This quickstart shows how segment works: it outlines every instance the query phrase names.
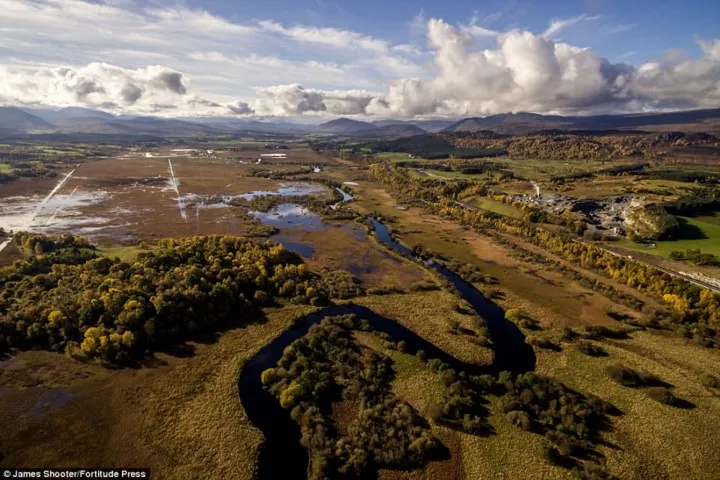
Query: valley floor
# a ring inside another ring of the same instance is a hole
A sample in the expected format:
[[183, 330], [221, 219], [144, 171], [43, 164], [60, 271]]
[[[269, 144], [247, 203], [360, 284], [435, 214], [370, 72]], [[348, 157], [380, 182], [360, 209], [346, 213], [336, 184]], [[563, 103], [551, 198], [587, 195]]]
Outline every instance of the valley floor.
[[[512, 236], [478, 233], [417, 208], [406, 208], [365, 172], [338, 161], [316, 177], [354, 183], [352, 208], [365, 215], [380, 214], [405, 245], [420, 245], [441, 259], [475, 267], [493, 280], [475, 285], [505, 310], [520, 309], [537, 322], [537, 330], [524, 329], [524, 334], [552, 339], [559, 348], [553, 350], [536, 347], [537, 373], [553, 377], [584, 394], [594, 394], [619, 408], [600, 450], [609, 472], [620, 479], [717, 479], [720, 453], [716, 447], [720, 421], [720, 391], [702, 386], [700, 376], [720, 372], [720, 351], [703, 348], [675, 336], [655, 331], [632, 331], [627, 339], [594, 339], [608, 354], [596, 358], [581, 354], [573, 344], [559, 340], [563, 327], [622, 326], [616, 318], [638, 318], [660, 306], [659, 298], [615, 283]], [[17, 466], [150, 467], [158, 479], [253, 478], [262, 435], [248, 420], [239, 401], [237, 381], [244, 362], [290, 326], [295, 315], [311, 311], [311, 307], [287, 305], [265, 310], [265, 317], [244, 328], [232, 328], [157, 355], [155, 363], [134, 369], [111, 370], [94, 363], [81, 363], [56, 353], [33, 351], [17, 353], [0, 362], [0, 464]], [[401, 324], [462, 361], [480, 365], [492, 363], [492, 349], [472, 341], [469, 336], [448, 333], [451, 325], [472, 329], [472, 319], [463, 313], [457, 297], [443, 290], [410, 292], [410, 284], [433, 281], [418, 265], [392, 255], [349, 230], [336, 229], [316, 232], [282, 231], [315, 252], [306, 261], [316, 272], [325, 266], [350, 269], [371, 263], [371, 270], [357, 272], [365, 287], [389, 290], [357, 298], [353, 301]], [[429, 463], [422, 470], [379, 471], [379, 479], [544, 479], [571, 478], [571, 471], [548, 464], [541, 456], [542, 436], [514, 428], [495, 403], [488, 405], [493, 433], [488, 436], [473, 436], [432, 423], [432, 432], [449, 450], [449, 458]], [[150, 188], [137, 198], [117, 179], [103, 177], [100, 163], [81, 168], [98, 186], [102, 185], [134, 208], [126, 234], [145, 240], [157, 238], [165, 227], [175, 235], [227, 233], [228, 219], [220, 210], [199, 211], [195, 221], [180, 222], [172, 193]], [[373, 335], [368, 333], [357, 340], [391, 357], [396, 373], [393, 391], [427, 419], [443, 388], [436, 375], [415, 357], [387, 348]], [[204, 169], [190, 161], [178, 161], [177, 173], [189, 182], [180, 188], [200, 194], [215, 194], [219, 184], [235, 183], [243, 192], [264, 187], [277, 188], [279, 181], [248, 179], [244, 172], [226, 180], [226, 166]], [[643, 390], [619, 386], [606, 376], [605, 367], [618, 363], [659, 376], [684, 403], [685, 408], [671, 407], [650, 399]], [[123, 167], [147, 169], [143, 179], [165, 175], [165, 162], [132, 158]], [[609, 286], [643, 306], [636, 309], [586, 285], [578, 277]], [[136, 247], [120, 243], [105, 245], [106, 253], [130, 260], [137, 252]], [[139, 217], [157, 214], [158, 224], [147, 224]], [[20, 253], [7, 250], [5, 264]], [[44, 183], [37, 188], [37, 195], [48, 186]], [[87, 206], [87, 214], [100, 207]]]

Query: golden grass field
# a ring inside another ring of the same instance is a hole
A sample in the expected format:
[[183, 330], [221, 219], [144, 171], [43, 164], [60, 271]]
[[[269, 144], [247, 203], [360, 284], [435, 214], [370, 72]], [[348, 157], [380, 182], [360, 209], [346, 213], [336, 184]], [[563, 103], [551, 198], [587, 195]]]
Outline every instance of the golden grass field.
[[[156, 363], [136, 369], [109, 370], [95, 363], [84, 364], [56, 353], [32, 351], [15, 354], [0, 365], [0, 463], [15, 466], [120, 466], [151, 467], [154, 479], [253, 478], [256, 454], [263, 437], [246, 419], [238, 396], [237, 381], [243, 362], [291, 325], [292, 317], [310, 307], [289, 306], [265, 310], [265, 320], [187, 343], [187, 348], [158, 354]], [[614, 404], [623, 414], [613, 418], [613, 430], [603, 435], [608, 444], [600, 448], [610, 473], [622, 479], [717, 479], [720, 468], [717, 434], [720, 429], [720, 393], [700, 385], [700, 374], [720, 372], [720, 352], [702, 348], [676, 337], [648, 331], [635, 331], [630, 339], [598, 342], [610, 356], [589, 358], [567, 343], [560, 352], [536, 349], [538, 373], [556, 378], [582, 393], [592, 393]], [[635, 317], [639, 314], [545, 266], [521, 259], [495, 238], [470, 231], [454, 223], [415, 208], [399, 210], [393, 197], [361, 170], [344, 162], [330, 162], [303, 148], [289, 164], [323, 160], [328, 167], [317, 177], [356, 182], [353, 208], [362, 213], [379, 213], [396, 221], [389, 225], [407, 245], [420, 244], [451, 259], [473, 264], [499, 281], [494, 285], [477, 285], [504, 309], [521, 308], [540, 322], [546, 336], [559, 335], [559, 328], [618, 323], [606, 315], [611, 311]], [[572, 479], [571, 472], [548, 464], [540, 455], [541, 436], [512, 427], [491, 401], [489, 422], [496, 434], [481, 438], [432, 424], [433, 432], [451, 452], [448, 459], [431, 462], [418, 471], [378, 471], [379, 479]], [[352, 300], [400, 323], [464, 362], [488, 365], [492, 360], [492, 348], [479, 346], [470, 335], [449, 333], [451, 321], [471, 330], [474, 317], [457, 312], [458, 298], [442, 289], [412, 293], [364, 296]], [[425, 270], [339, 228], [326, 232], [293, 232], [299, 241], [313, 245], [316, 254], [307, 261], [315, 271], [324, 266], [347, 269], [355, 263], [372, 265], [371, 271], [357, 274], [365, 287], [408, 287], [431, 278]], [[436, 375], [414, 356], [385, 348], [384, 343], [372, 334], [356, 333], [358, 342], [389, 355], [395, 364], [394, 391], [427, 419], [443, 388]], [[152, 199], [157, 223], [139, 223], [133, 232], [138, 240], [199, 233], [226, 233], [225, 216], [211, 212], [192, 226], [177, 223], [177, 207], [168, 192], [146, 192], [136, 198], [129, 194], [116, 194], [131, 206]], [[199, 193], [213, 192], [229, 183], [243, 190], [275, 187], [279, 182], [246, 177], [250, 167], [225, 165], [225, 158], [207, 164], [193, 159], [177, 160], [176, 174], [186, 181], [183, 188]], [[652, 401], [643, 390], [619, 386], [605, 375], [605, 366], [618, 363], [655, 374], [673, 386], [674, 394], [696, 406], [687, 410]], [[150, 176], [163, 174], [165, 160], [128, 158], [117, 173], [103, 174], [103, 161], [83, 165], [86, 175], [76, 181], [112, 185], [116, 177], [144, 165]], [[137, 246], [108, 242], [101, 251], [128, 260], [140, 250]], [[506, 238], [522, 248], [568, 266], [566, 261], [515, 238]], [[616, 284], [620, 291], [636, 295], [653, 308], [657, 299]], [[52, 182], [39, 180], [28, 188], [39, 195], [52, 187]], [[0, 255], [0, 264], [16, 257], [12, 246]], [[611, 282], [592, 272], [581, 270], [590, 279]], [[345, 415], [350, 406], [339, 406], [337, 415]], [[242, 152], [241, 157], [256, 155], [259, 151]]]
[[[717, 478], [720, 454], [717, 448], [717, 433], [720, 428], [720, 392], [712, 391], [701, 385], [699, 378], [702, 373], [717, 374], [720, 369], [720, 352], [700, 347], [679, 338], [641, 331], [633, 333], [630, 340], [599, 342], [608, 352], [609, 356], [596, 358], [587, 356], [567, 347], [560, 353], [538, 352], [538, 372], [554, 377], [581, 392], [595, 394], [612, 403], [623, 413], [613, 420], [613, 430], [604, 435], [611, 446], [602, 448], [610, 472], [621, 478], [646, 479], [673, 479], [677, 478], [708, 479]], [[643, 390], [620, 386], [608, 378], [603, 370], [607, 365], [616, 363], [658, 375], [662, 380], [672, 385], [675, 395], [694, 404], [694, 408], [685, 409], [668, 406], [649, 399]]]
[[[409, 245], [419, 244], [451, 259], [478, 266], [483, 273], [490, 275], [498, 280], [498, 284], [490, 287], [479, 286], [482, 290], [499, 292], [494, 301], [504, 308], [523, 308], [546, 327], [553, 328], [615, 322], [607, 316], [607, 312], [613, 311], [636, 317], [636, 312], [607, 298], [598, 292], [589, 289], [555, 271], [537, 263], [514, 258], [512, 250], [490, 237], [470, 231], [455, 223], [415, 208], [397, 210], [395, 200], [376, 183], [366, 182], [354, 188], [357, 196], [353, 206], [364, 213], [377, 212], [396, 221], [390, 225], [399, 238]], [[513, 237], [512, 241], [524, 249], [539, 253], [539, 249]], [[649, 304], [656, 304], [656, 300], [632, 290], [632, 294]], [[582, 270], [583, 275], [594, 280], [609, 281], [592, 272]], [[542, 251], [544, 256], [570, 267], [567, 261]], [[618, 287], [622, 292], [629, 293], [630, 289]]]
[[[203, 478], [252, 478], [257, 448], [262, 436], [245, 417], [238, 397], [237, 382], [242, 362], [289, 326], [291, 316], [309, 307], [288, 307], [268, 311], [264, 322], [241, 328], [232, 328], [214, 338], [190, 344], [191, 356], [157, 355], [157, 364], [136, 369], [109, 370], [97, 364], [83, 364], [59, 354], [47, 352], [23, 352], [12, 357], [0, 371], [0, 450], [3, 464], [17, 466], [118, 467], [123, 466], [150, 467], [154, 478], [190, 479]], [[59, 390], [70, 396], [62, 406], [45, 401]]]

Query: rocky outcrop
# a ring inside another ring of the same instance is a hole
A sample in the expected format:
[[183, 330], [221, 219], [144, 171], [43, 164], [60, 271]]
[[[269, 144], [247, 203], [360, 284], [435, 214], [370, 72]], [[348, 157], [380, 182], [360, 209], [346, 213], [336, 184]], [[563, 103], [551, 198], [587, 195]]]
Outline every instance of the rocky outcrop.
[[676, 218], [659, 205], [652, 204], [642, 206], [630, 207], [625, 218], [625, 223], [630, 234], [645, 239], [659, 240], [673, 238], [679, 229], [679, 225]]

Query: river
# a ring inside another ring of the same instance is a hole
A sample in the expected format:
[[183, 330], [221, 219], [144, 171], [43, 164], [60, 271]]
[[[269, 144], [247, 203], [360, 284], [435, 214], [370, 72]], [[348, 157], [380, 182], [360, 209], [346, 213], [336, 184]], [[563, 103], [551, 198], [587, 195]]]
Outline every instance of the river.
[[[306, 450], [300, 443], [300, 428], [290, 417], [289, 411], [280, 407], [279, 402], [263, 388], [260, 377], [265, 369], [275, 367], [288, 345], [308, 332], [310, 326], [329, 316], [352, 314], [367, 320], [374, 330], [388, 333], [394, 341], [406, 341], [408, 354], [414, 354], [421, 349], [425, 351], [428, 358], [438, 358], [453, 368], [470, 372], [496, 374], [504, 370], [520, 373], [535, 369], [535, 356], [532, 347], [526, 344], [524, 335], [514, 324], [505, 320], [503, 310], [485, 297], [474, 287], [440, 264], [431, 260], [424, 263], [451, 281], [479, 315], [485, 319], [494, 345], [494, 361], [489, 367], [465, 364], [403, 326], [379, 315], [364, 307], [354, 306], [342, 306], [330, 307], [307, 317], [302, 325], [288, 330], [264, 347], [244, 366], [238, 385], [241, 402], [249, 419], [264, 435], [265, 441], [259, 453], [257, 479], [307, 479], [308, 455]], [[408, 248], [393, 240], [386, 226], [373, 218], [369, 218], [380, 241], [403, 255], [419, 261]]]

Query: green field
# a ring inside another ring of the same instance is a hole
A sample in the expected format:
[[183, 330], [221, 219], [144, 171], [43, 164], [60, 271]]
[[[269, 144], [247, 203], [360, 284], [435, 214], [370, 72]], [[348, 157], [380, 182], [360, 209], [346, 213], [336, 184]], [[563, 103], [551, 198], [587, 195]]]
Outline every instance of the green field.
[[644, 245], [639, 244], [628, 241], [624, 241], [619, 244], [623, 247], [642, 252], [667, 257], [674, 250], [684, 251], [688, 249], [699, 249], [704, 253], [711, 253], [720, 256], [720, 216], [714, 215], [715, 216], [695, 217], [677, 217], [681, 225], [681, 232], [679, 238], [675, 240], [667, 240], [655, 242], [656, 248], [649, 248]]
[[9, 173], [13, 170], [12, 166], [8, 164], [0, 163], [0, 173]]
[[427, 178], [433, 178], [431, 177], [453, 180], [487, 180], [487, 175], [483, 173], [477, 174], [464, 174], [460, 172], [450, 171], [451, 172], [428, 169], [424, 169], [428, 174], [424, 174], [417, 169], [409, 170], [417, 175]]
[[485, 197], [474, 197], [466, 201], [471, 205], [477, 206], [482, 209], [497, 213], [506, 216], [514, 218], [523, 218], [523, 212], [515, 206], [510, 205], [492, 200]]
[[378, 158], [384, 160], [397, 161], [408, 160], [412, 160], [407, 153], [401, 152], [383, 152], [375, 154]]
[[571, 161], [545, 160], [526, 158], [497, 157], [488, 160], [494, 163], [504, 164], [506, 168], [514, 173], [516, 177], [520, 177], [532, 180], [548, 180], [554, 176], [561, 176], [578, 172], [595, 171], [615, 165], [615, 163], [607, 162], [584, 160]]

